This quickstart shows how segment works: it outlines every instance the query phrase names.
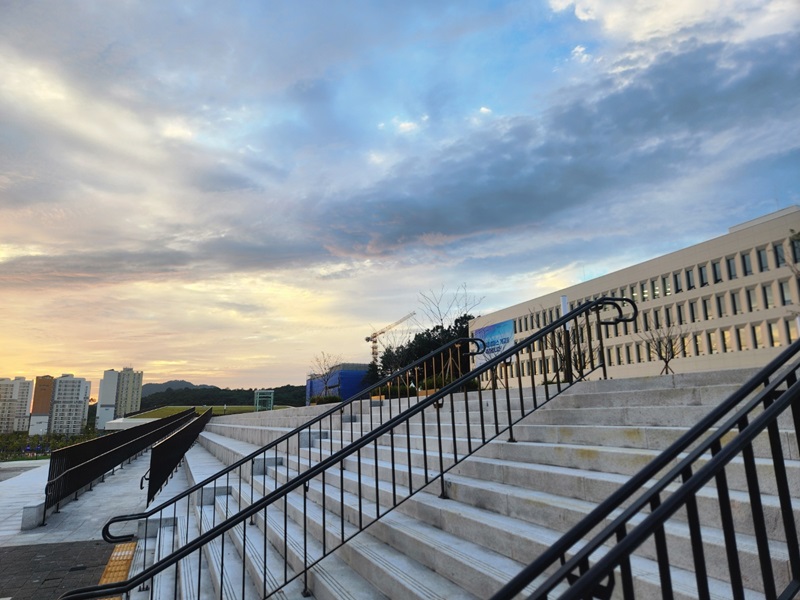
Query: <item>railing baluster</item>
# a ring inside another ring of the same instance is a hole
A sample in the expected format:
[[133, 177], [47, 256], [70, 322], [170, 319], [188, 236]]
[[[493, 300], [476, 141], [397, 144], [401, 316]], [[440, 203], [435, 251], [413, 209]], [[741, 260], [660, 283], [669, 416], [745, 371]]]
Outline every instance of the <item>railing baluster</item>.
[[[659, 525], [654, 532], [656, 555], [660, 580], [660, 585], [663, 600], [672, 600], [672, 588], [671, 573], [665, 532], [663, 526]], [[659, 497], [656, 493], [650, 502], [651, 510], [657, 509], [661, 502]]]
[[[765, 594], [769, 599], [777, 597], [768, 540], [766, 532], [766, 526], [754, 453], [752, 445], [748, 444], [743, 448], [742, 457], [744, 462], [746, 482], [749, 496], [761, 571]], [[739, 423], [740, 431], [747, 426], [747, 418], [742, 418]]]
[[[688, 522], [690, 539], [692, 550], [698, 594], [700, 600], [710, 600], [710, 595], [702, 535], [696, 496], [691, 496], [686, 504], [687, 518]], [[681, 474], [684, 484], [692, 477], [691, 467], [687, 467]]]
[[[728, 571], [731, 582], [732, 594], [732, 600], [744, 600], [744, 590], [736, 538], [732, 507], [725, 470], [721, 469], [715, 476], [715, 480], [722, 527], [725, 543], [725, 548], [728, 565]], [[715, 441], [710, 447], [713, 457], [721, 450], [720, 441]]]

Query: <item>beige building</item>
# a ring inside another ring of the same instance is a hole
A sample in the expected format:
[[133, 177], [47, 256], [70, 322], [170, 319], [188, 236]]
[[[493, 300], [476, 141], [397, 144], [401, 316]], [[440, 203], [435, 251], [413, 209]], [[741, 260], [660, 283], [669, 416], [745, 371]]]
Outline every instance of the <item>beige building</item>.
[[77, 378], [70, 374], [66, 374], [54, 379], [54, 390], [50, 408], [49, 423], [49, 432], [68, 435], [76, 435], [80, 434], [87, 421], [91, 383], [83, 378]]
[[[798, 337], [800, 242], [790, 240], [791, 230], [800, 231], [800, 207], [794, 206], [730, 228], [726, 235], [474, 319], [470, 324], [470, 332], [503, 324], [516, 341], [520, 341], [560, 316], [563, 296], [571, 310], [586, 301], [604, 296], [626, 297], [635, 301], [640, 312], [636, 323], [604, 326], [602, 334], [609, 376], [617, 378], [659, 374], [664, 366], [656, 354], [653, 339], [666, 333], [677, 340], [677, 356], [669, 365], [675, 373], [763, 366]], [[534, 358], [521, 366], [525, 374], [542, 374], [542, 359]]]
[[15, 377], [13, 380], [9, 378], [0, 378], [0, 433], [27, 432], [29, 425], [29, 413], [33, 390], [33, 381], [20, 377]]
[[127, 367], [120, 371], [112, 369], [106, 370], [100, 384], [96, 418], [96, 429], [104, 430], [109, 422], [115, 419], [140, 410], [143, 376], [143, 371], [135, 371], [131, 368]]

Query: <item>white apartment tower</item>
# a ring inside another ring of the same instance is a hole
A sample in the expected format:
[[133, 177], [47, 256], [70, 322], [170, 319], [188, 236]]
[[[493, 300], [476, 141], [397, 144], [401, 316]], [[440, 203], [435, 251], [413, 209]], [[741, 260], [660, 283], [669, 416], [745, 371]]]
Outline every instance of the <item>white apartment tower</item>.
[[96, 429], [105, 431], [107, 423], [115, 418], [115, 412], [117, 388], [119, 378], [119, 374], [115, 369], [105, 370], [99, 385], [99, 393], [96, 417]]
[[29, 425], [29, 413], [33, 390], [33, 381], [20, 377], [15, 377], [13, 380], [9, 378], [0, 378], [0, 433], [27, 432]]
[[114, 419], [139, 410], [141, 405], [143, 371], [135, 371], [131, 368], [123, 368], [122, 372], [111, 369], [105, 371], [100, 386], [97, 411], [96, 426], [99, 431], [105, 429], [108, 422]]
[[87, 421], [91, 383], [83, 378], [76, 378], [70, 373], [54, 379], [54, 390], [50, 409], [49, 432], [67, 435], [76, 435], [80, 434]]

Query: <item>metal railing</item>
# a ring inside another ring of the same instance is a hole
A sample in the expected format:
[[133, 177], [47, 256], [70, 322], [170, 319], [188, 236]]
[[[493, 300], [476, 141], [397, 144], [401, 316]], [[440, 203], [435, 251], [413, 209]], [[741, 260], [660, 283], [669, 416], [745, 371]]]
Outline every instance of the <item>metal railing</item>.
[[[118, 516], [110, 520], [103, 529], [103, 538], [110, 543], [118, 543], [131, 540], [133, 535], [114, 535], [110, 530], [114, 524], [134, 520], [154, 521], [160, 523], [167, 519], [175, 519], [178, 515], [178, 504], [199, 490], [211, 486], [214, 496], [220, 491], [229, 489], [232, 481], [241, 483], [254, 472], [262, 472], [270, 465], [282, 464], [284, 457], [296, 456], [322, 439], [326, 438], [334, 431], [348, 431], [352, 438], [361, 435], [399, 412], [399, 395], [410, 389], [420, 390], [425, 381], [432, 379], [453, 381], [461, 375], [462, 356], [471, 356], [483, 352], [484, 341], [470, 338], [461, 338], [448, 343], [419, 359], [410, 365], [382, 379], [349, 399], [334, 405], [330, 409], [287, 433], [278, 435], [277, 439], [231, 464], [217, 473], [199, 482], [167, 501], [142, 513]], [[369, 421], [360, 420], [362, 403], [380, 405], [377, 416], [371, 410]], [[240, 494], [238, 509], [253, 501], [254, 497], [247, 499]], [[383, 392], [384, 400], [369, 398], [372, 392]], [[407, 407], [419, 397], [405, 399]], [[387, 400], [389, 405], [385, 412], [383, 407]], [[470, 350], [471, 345], [477, 347], [475, 351]]]
[[212, 417], [213, 409], [210, 408], [196, 418], [186, 423], [182, 427], [152, 446], [150, 457], [150, 466], [147, 476], [148, 483], [147, 504], [150, 504], [182, 460], [186, 452], [190, 448]]
[[[198, 537], [180, 539], [182, 546], [127, 581], [77, 590], [61, 597], [77, 600], [124, 593], [174, 567], [177, 582], [178, 565], [193, 564], [198, 576], [192, 593], [200, 596], [203, 581], [200, 575], [204, 558], [220, 580], [229, 582], [215, 591], [219, 597], [245, 597], [247, 585], [254, 585], [262, 597], [268, 597], [301, 576], [308, 594], [308, 569], [429, 484], [441, 480], [441, 496], [447, 496], [444, 474], [501, 433], [508, 432], [513, 443], [513, 425], [579, 381], [598, 371], [606, 376], [600, 325], [636, 319], [636, 305], [627, 299], [603, 298], [584, 304], [428, 396], [389, 401], [390, 418], [370, 431], [349, 439], [349, 429], [340, 424], [341, 449], [335, 451], [335, 441], [321, 437], [302, 452], [287, 451], [258, 472], [251, 472], [230, 487], [231, 496], [251, 498], [241, 509], [229, 510], [229, 494], [218, 500], [216, 486], [197, 488], [193, 498], [202, 530]], [[224, 563], [226, 545], [245, 549], [249, 557], [232, 567]], [[463, 407], [469, 418], [457, 423], [456, 414]], [[541, 352], [543, 369], [534, 368]], [[632, 314], [624, 315], [625, 304], [630, 305]], [[610, 320], [602, 317], [608, 310], [614, 313]], [[247, 523], [259, 525], [251, 534]], [[214, 520], [218, 511], [222, 513], [221, 523]], [[391, 416], [394, 404], [398, 411]]]
[[187, 409], [186, 411], [155, 421], [147, 422], [132, 428], [109, 433], [91, 440], [75, 444], [51, 452], [48, 480], [53, 480], [69, 469], [142, 436], [146, 433], [172, 422], [184, 420], [195, 409]]
[[[663, 599], [674, 597], [672, 559], [683, 553], [682, 561], [694, 570], [695, 598], [711, 598], [710, 577], [724, 583], [722, 591], [717, 587], [714, 594], [735, 599], [750, 597], [742, 574], [746, 566], [741, 555], [741, 529], [756, 540], [757, 574], [750, 574], [748, 583], [767, 599], [790, 599], [800, 593], [800, 551], [791, 488], [798, 484], [787, 472], [787, 453], [794, 457], [800, 450], [800, 359], [795, 358], [800, 350], [800, 341], [794, 343], [735, 393], [730, 396], [595, 509], [493, 596], [493, 600], [512, 599], [535, 580], [541, 581], [529, 598], [608, 598], [613, 593], [628, 600], [637, 597], [636, 573], [631, 564], [639, 552], [657, 563], [657, 586]], [[725, 559], [712, 566], [702, 536], [709, 535], [709, 527], [720, 528], [724, 537]], [[690, 549], [670, 547], [667, 526], [680, 510], [679, 524], [689, 529]], [[705, 485], [718, 509], [699, 511], [698, 494]], [[768, 518], [762, 495], [767, 491], [778, 498], [779, 508], [773, 509]], [[782, 531], [783, 543], [769, 540], [767, 522], [771, 531]], [[749, 504], [749, 514], [742, 515], [742, 504]], [[728, 480], [737, 479], [736, 495]], [[779, 418], [790, 410], [780, 421], [786, 431], [779, 431]]]
[[66, 452], [62, 455], [56, 457], [55, 465], [51, 462], [48, 481], [45, 487], [45, 506], [42, 525], [46, 523], [48, 510], [54, 507], [58, 510], [59, 503], [88, 486], [90, 490], [94, 482], [103, 478], [105, 474], [138, 454], [179, 427], [194, 415], [194, 409], [189, 409], [171, 417], [162, 419], [113, 434], [64, 448], [54, 453]]

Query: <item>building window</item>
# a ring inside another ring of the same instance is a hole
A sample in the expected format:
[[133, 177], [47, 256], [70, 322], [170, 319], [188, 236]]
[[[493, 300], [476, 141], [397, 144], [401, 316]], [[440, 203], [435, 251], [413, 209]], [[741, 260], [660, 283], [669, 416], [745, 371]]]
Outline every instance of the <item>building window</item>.
[[642, 361], [641, 344], [636, 342], [635, 346], [635, 350], [636, 360], [637, 363], [641, 363]]
[[763, 290], [764, 305], [766, 309], [774, 307], [773, 291], [772, 290], [771, 284], [764, 284], [762, 288]]
[[737, 278], [735, 257], [729, 257], [726, 259], [726, 263], [728, 275], [728, 280], [732, 280]]
[[708, 279], [707, 266], [702, 264], [699, 268], [699, 272], [700, 286], [703, 287], [707, 286], [709, 283]]
[[703, 320], [709, 320], [713, 319], [713, 315], [711, 312], [711, 305], [710, 298], [704, 298], [701, 300], [702, 304]]
[[798, 338], [797, 324], [796, 319], [790, 319], [786, 321], [786, 328], [787, 340], [790, 344], [797, 340]]
[[682, 292], [682, 283], [680, 275], [680, 273], [674, 273], [673, 276], [674, 289], [675, 293], [679, 293]]
[[664, 308], [665, 320], [665, 324], [667, 328], [671, 327], [673, 323], [672, 316], [672, 306], [668, 306]]
[[649, 294], [646, 282], [641, 282], [640, 285], [641, 293], [641, 297], [643, 302], [648, 300], [648, 294]]
[[768, 257], [766, 248], [757, 249], [757, 255], [759, 270], [761, 272], [765, 272], [769, 270], [768, 261]]
[[693, 268], [688, 268], [686, 271], [686, 285], [688, 290], [694, 289], [695, 287], [694, 271]]
[[683, 325], [685, 323], [684, 319], [683, 306], [682, 304], [676, 304], [677, 321], [679, 325]]
[[653, 312], [653, 320], [654, 328], [658, 330], [661, 326], [660, 319], [660, 309], [654, 309]]
[[712, 274], [714, 283], [719, 283], [723, 281], [722, 274], [721, 265], [719, 261], [713, 261], [712, 264]]
[[767, 327], [769, 338], [769, 342], [772, 347], [777, 347], [781, 345], [780, 336], [778, 327], [777, 322], [768, 322]]
[[741, 255], [742, 259], [743, 275], [748, 276], [753, 273], [751, 261], [750, 254], [749, 252], [743, 252]]
[[721, 352], [726, 353], [732, 351], [731, 340], [731, 335], [730, 331], [726, 329], [722, 331], [721, 344]]
[[709, 354], [718, 354], [717, 337], [717, 333], [718, 332], [715, 331], [707, 333], [708, 349]]
[[796, 240], [792, 239], [791, 242], [792, 254], [792, 258], [794, 263], [800, 262], [800, 240]]
[[693, 352], [694, 356], [700, 356], [703, 351], [703, 342], [701, 334], [694, 334], [693, 337]]
[[754, 344], [754, 349], [764, 348], [763, 342], [761, 326], [759, 325], [753, 325], [752, 329]]
[[735, 316], [742, 313], [741, 303], [738, 290], [734, 290], [730, 292], [731, 304], [732, 311]]
[[656, 299], [660, 297], [660, 290], [657, 279], [653, 279], [652, 281], [651, 279], [651, 283], [652, 299]]
[[758, 308], [755, 288], [747, 288], [745, 291], [747, 302], [748, 312], [755, 312]]
[[723, 294], [721, 294], [716, 296], [717, 313], [720, 318], [726, 316], [726, 309], [725, 298]]
[[665, 296], [669, 296], [672, 292], [670, 280], [669, 276], [663, 276], [662, 279], [662, 288], [663, 286]]
[[618, 345], [615, 350], [616, 356], [616, 360], [618, 365], [622, 364], [621, 348]]
[[638, 300], [638, 293], [635, 285], [631, 285], [630, 287], [630, 291], [631, 299], [635, 302], [639, 301]]
[[736, 335], [737, 343], [739, 350], [743, 351], [748, 350], [748, 346], [747, 333], [744, 327], [736, 328]]
[[649, 316], [646, 312], [642, 312], [642, 317], [643, 331], [649, 331], [650, 327], [648, 326], [650, 325], [649, 320]]
[[689, 312], [690, 322], [694, 323], [698, 321], [697, 309], [696, 305], [696, 301], [689, 301]]
[[780, 268], [786, 264], [785, 254], [783, 245], [780, 243], [774, 243], [773, 246], [776, 268]]
[[779, 286], [782, 306], [791, 305], [792, 303], [791, 293], [789, 283], [788, 281], [779, 282]]

